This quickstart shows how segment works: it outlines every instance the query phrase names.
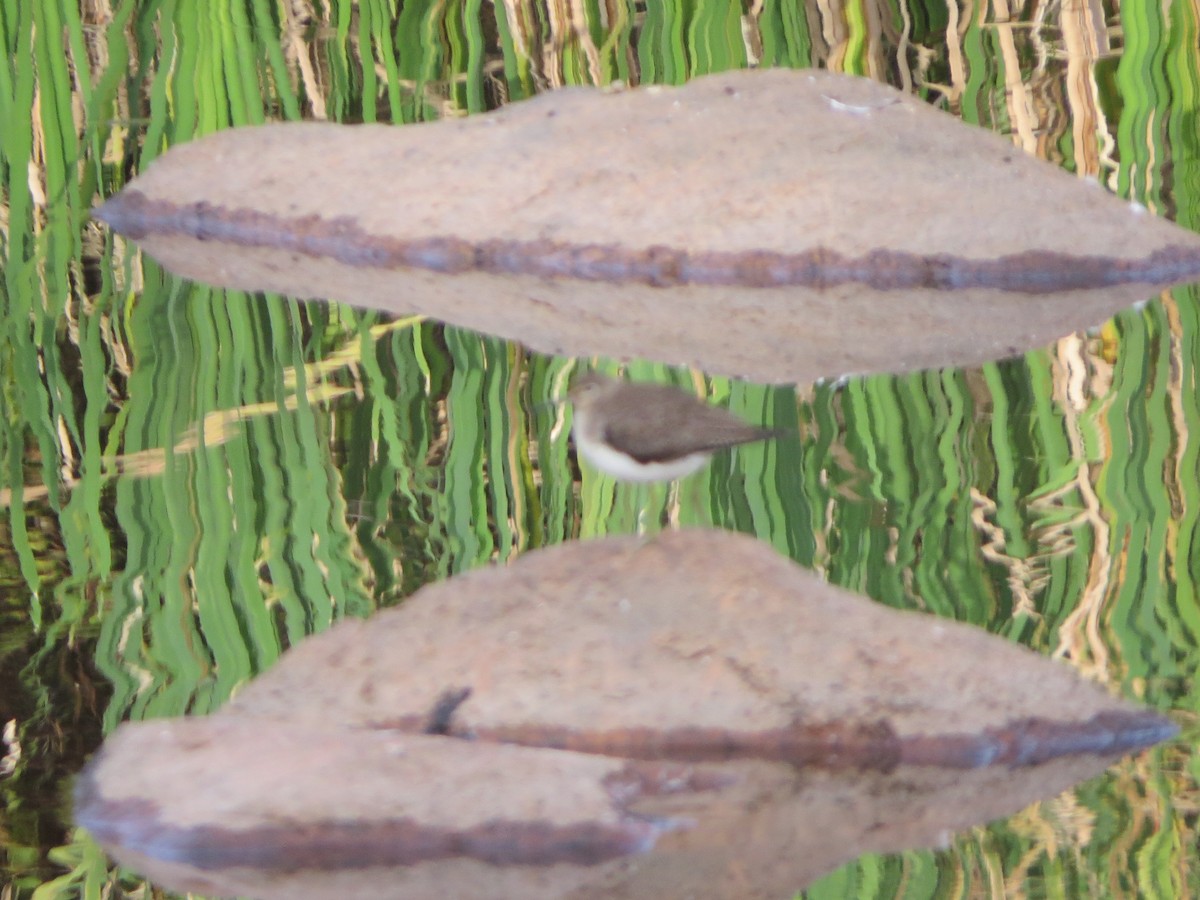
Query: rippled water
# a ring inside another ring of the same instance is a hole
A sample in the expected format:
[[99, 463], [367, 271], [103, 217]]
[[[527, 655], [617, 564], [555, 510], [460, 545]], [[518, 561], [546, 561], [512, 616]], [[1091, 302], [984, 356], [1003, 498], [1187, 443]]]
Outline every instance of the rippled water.
[[[1195, 9], [1177, 4], [1066, 8], [781, 5], [485, 6], [369, 2], [278, 8], [256, 3], [71, 5], [53, 1], [0, 8], [0, 33], [8, 50], [0, 92], [4, 275], [0, 324], [0, 495], [9, 514], [0, 525], [0, 720], [6, 723], [0, 837], [9, 896], [100, 896], [105, 889], [138, 890], [69, 822], [68, 780], [104, 735], [125, 719], [209, 712], [292, 643], [340, 618], [395, 603], [426, 582], [578, 536], [652, 530], [663, 520], [751, 532], [828, 579], [884, 602], [969, 621], [1063, 659], [1123, 695], [1175, 714], [1194, 738], [1200, 504], [1195, 287], [1173, 290], [1097, 330], [1000, 364], [792, 389], [746, 385], [637, 362], [630, 374], [700, 387], [744, 416], [795, 435], [727, 457], [675, 489], [617, 486], [575, 466], [558, 406], [572, 362], [427, 321], [393, 320], [345, 306], [218, 290], [178, 280], [86, 218], [88, 209], [170, 146], [226, 126], [282, 118], [407, 121], [474, 112], [569, 83], [675, 83], [700, 73], [751, 64], [829, 67], [894, 83], [1191, 229], [1200, 211], [1195, 99], [1200, 67]], [[1196, 755], [1187, 730], [1182, 741], [1115, 766], [1110, 775], [991, 827], [955, 837], [947, 850], [862, 859], [813, 888], [813, 896], [911, 896], [997, 893], [1178, 896], [1197, 892]]]

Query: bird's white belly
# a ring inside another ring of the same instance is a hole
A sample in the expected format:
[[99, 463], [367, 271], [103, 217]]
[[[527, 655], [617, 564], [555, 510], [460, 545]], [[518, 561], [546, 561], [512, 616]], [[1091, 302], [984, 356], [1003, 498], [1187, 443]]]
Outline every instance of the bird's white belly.
[[711, 454], [705, 453], [694, 453], [671, 461], [642, 463], [625, 454], [597, 442], [576, 440], [579, 453], [593, 466], [608, 475], [619, 480], [641, 482], [670, 481], [678, 479], [697, 471], [705, 465]]

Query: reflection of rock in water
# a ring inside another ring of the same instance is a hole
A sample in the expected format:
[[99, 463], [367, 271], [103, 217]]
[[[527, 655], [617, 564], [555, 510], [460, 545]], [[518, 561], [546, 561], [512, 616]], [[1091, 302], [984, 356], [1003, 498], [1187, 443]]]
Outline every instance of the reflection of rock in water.
[[478, 571], [421, 590], [403, 605], [366, 621], [346, 621], [300, 645], [214, 717], [122, 726], [81, 780], [77, 816], [115, 856], [174, 888], [269, 897], [784, 897], [853, 855], [936, 844], [944, 833], [1003, 815], [1102, 770], [1111, 758], [1173, 735], [1171, 722], [1106, 695], [1068, 668], [971, 627], [884, 608], [822, 582], [754, 540], [722, 532], [682, 532], [651, 540], [600, 539], [531, 553], [509, 567]]
[[609, 94], [580, 89], [558, 91], [484, 115], [402, 128], [305, 123], [234, 129], [172, 149], [98, 213], [179, 273], [233, 287], [342, 298], [391, 311], [417, 313], [518, 340], [545, 352], [649, 358], [772, 382], [797, 382], [850, 373], [967, 364], [1013, 355], [1098, 322], [1165, 285], [1200, 275], [1200, 238], [1169, 223], [1132, 212], [1128, 205], [1044, 163], [1024, 157], [1006, 142], [875, 82], [823, 72], [776, 70], [721, 73], [672, 89], [652, 88]]

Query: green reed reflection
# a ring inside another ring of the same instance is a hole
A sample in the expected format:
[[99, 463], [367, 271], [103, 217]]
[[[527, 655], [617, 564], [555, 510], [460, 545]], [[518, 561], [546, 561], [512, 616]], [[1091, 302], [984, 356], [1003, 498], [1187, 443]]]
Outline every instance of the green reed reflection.
[[334, 383], [306, 384], [305, 366], [314, 352], [327, 355], [329, 335], [314, 334], [312, 347], [302, 347], [304, 325], [297, 307], [277, 297], [252, 298], [183, 285], [145, 266], [143, 289], [127, 320], [132, 365], [122, 412], [114, 513], [125, 543], [124, 568], [112, 585], [111, 608], [105, 610], [99, 639], [118, 653], [98, 660], [117, 688], [105, 719], [109, 729], [130, 713], [138, 717], [207, 710], [219, 705], [240, 682], [274, 662], [283, 647], [344, 614], [363, 615], [373, 607], [331, 457], [327, 424], [316, 412], [309, 398], [346, 393]]

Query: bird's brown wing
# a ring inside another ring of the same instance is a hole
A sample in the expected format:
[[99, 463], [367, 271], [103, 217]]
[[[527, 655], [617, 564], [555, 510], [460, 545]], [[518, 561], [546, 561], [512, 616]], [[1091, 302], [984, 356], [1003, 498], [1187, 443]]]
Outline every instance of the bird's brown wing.
[[687, 404], [680, 404], [681, 397], [687, 397], [679, 389], [661, 385], [638, 385], [637, 397], [640, 414], [636, 421], [611, 422], [605, 430], [605, 437], [609, 442], [621, 447], [636, 460], [643, 463], [664, 461], [693, 453], [711, 451], [772, 436], [773, 431], [751, 425], [729, 411], [694, 398]]

